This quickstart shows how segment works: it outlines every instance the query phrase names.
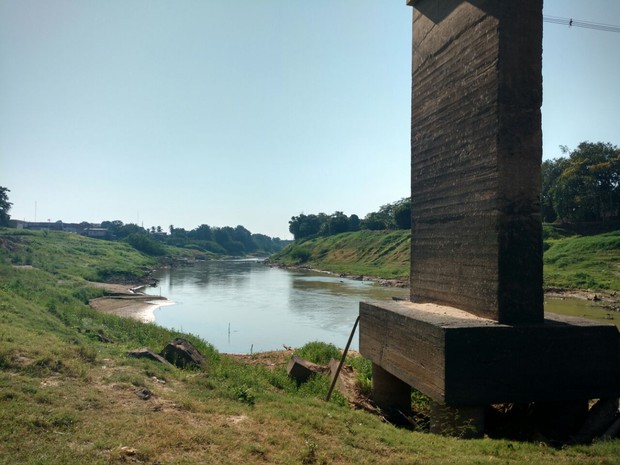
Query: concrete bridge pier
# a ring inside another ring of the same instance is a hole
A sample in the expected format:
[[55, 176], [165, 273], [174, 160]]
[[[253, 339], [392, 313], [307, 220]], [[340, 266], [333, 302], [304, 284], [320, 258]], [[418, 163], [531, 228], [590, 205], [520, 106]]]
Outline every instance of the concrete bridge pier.
[[433, 431], [477, 437], [484, 431], [484, 409], [488, 404], [526, 402], [559, 406], [583, 405], [590, 399], [620, 396], [620, 369], [617, 327], [583, 320], [544, 314], [542, 267], [543, 250], [540, 205], [542, 147], [541, 117], [542, 91], [542, 0], [407, 0], [413, 8], [411, 174], [412, 232], [411, 239], [410, 302], [360, 303], [360, 352], [373, 362], [374, 399], [383, 409], [410, 410], [410, 386], [434, 400], [431, 422]]

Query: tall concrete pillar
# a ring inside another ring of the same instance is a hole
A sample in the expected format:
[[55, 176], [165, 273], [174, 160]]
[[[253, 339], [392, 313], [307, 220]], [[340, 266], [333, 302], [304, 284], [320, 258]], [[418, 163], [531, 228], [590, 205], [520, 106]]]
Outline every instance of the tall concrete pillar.
[[[586, 320], [543, 313], [542, 230], [540, 204], [542, 69], [542, 0], [408, 0], [413, 7], [413, 75], [411, 181], [412, 223], [411, 254], [411, 302], [360, 302], [360, 352], [373, 362], [373, 395], [380, 405], [405, 405], [407, 385], [420, 390], [434, 401], [431, 423], [433, 431], [477, 436], [484, 430], [483, 406], [509, 402], [535, 402], [546, 405], [583, 406], [588, 399], [620, 396], [620, 359], [617, 327]], [[582, 410], [572, 407], [576, 421]]]
[[452, 306], [504, 323], [539, 322], [543, 320], [542, 257], [542, 226], [540, 210], [540, 176], [542, 149], [541, 125], [542, 81], [542, 0], [511, 1], [489, 0], [413, 0], [413, 72], [411, 190], [412, 194], [411, 299], [417, 302], [434, 302]]

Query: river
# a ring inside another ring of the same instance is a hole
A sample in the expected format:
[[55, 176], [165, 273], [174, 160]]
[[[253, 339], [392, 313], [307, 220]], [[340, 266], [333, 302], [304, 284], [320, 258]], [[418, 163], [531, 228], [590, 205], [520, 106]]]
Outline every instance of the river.
[[[310, 341], [324, 341], [344, 348], [357, 316], [360, 300], [388, 300], [408, 297], [408, 289], [384, 287], [370, 281], [359, 281], [316, 272], [271, 268], [256, 260], [199, 261], [196, 265], [158, 271], [154, 276], [159, 282], [158, 287], [147, 289], [148, 294], [164, 295], [173, 305], [164, 305], [155, 310], [155, 324], [196, 335], [214, 345], [222, 353], [249, 353], [283, 349], [284, 346], [299, 347]], [[590, 317], [618, 323], [618, 314], [605, 312], [586, 301], [553, 299], [546, 302], [546, 309], [559, 313]], [[358, 349], [357, 335], [352, 342], [351, 349]]]

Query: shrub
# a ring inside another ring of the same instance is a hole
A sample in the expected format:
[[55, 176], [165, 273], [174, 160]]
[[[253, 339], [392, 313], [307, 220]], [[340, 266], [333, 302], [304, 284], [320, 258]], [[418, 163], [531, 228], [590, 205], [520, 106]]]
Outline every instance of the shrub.
[[294, 260], [298, 263], [304, 263], [308, 261], [311, 256], [311, 252], [309, 248], [298, 246], [294, 246], [292, 249], [290, 254], [293, 260]]
[[126, 242], [130, 244], [134, 248], [139, 251], [147, 255], [154, 256], [160, 256], [165, 255], [165, 251], [163, 247], [158, 243], [148, 237], [144, 234], [138, 233], [134, 233], [125, 238]]
[[342, 355], [339, 349], [332, 344], [315, 341], [306, 344], [295, 351], [296, 354], [304, 359], [317, 364], [326, 365], [329, 363], [332, 358], [340, 359]]

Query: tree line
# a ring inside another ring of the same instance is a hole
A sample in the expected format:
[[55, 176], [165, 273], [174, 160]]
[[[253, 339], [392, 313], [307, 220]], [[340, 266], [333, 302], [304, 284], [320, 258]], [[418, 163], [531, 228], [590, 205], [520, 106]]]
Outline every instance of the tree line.
[[338, 210], [330, 215], [323, 213], [305, 215], [304, 212], [292, 217], [289, 223], [289, 229], [295, 240], [304, 239], [319, 236], [329, 236], [347, 232], [358, 231], [362, 229], [373, 230], [411, 229], [411, 205], [410, 196], [395, 202], [381, 206], [378, 211], [369, 213], [361, 220], [355, 213], [349, 216]]
[[146, 229], [135, 224], [124, 224], [120, 220], [102, 222], [101, 227], [107, 229], [107, 239], [124, 240], [139, 250], [152, 255], [164, 255], [162, 244], [214, 253], [222, 255], [241, 256], [249, 254], [272, 254], [282, 249], [289, 241], [273, 238], [263, 234], [253, 233], [240, 224], [234, 228], [229, 226], [221, 227], [213, 227], [203, 223], [195, 229], [188, 230], [170, 225], [167, 233], [159, 226]]
[[[273, 238], [263, 234], [252, 233], [241, 225], [234, 227], [212, 227], [206, 224], [202, 224], [196, 228], [189, 231], [183, 228], [176, 228], [170, 224], [169, 233], [163, 231], [161, 226], [145, 228], [133, 223], [126, 224], [119, 220], [101, 222], [101, 228], [106, 230], [104, 239], [124, 241], [128, 243], [138, 250], [149, 255], [158, 256], [165, 255], [164, 244], [223, 255], [242, 256], [249, 254], [272, 254], [284, 248], [290, 241]], [[11, 227], [11, 219], [9, 213], [12, 206], [8, 195], [10, 189], [0, 186], [0, 227]], [[80, 224], [84, 230], [94, 227], [90, 223], [84, 222]]]
[[561, 147], [562, 153], [568, 156], [544, 161], [542, 165], [542, 193], [541, 198], [543, 222], [602, 222], [619, 219], [620, 213], [620, 149], [609, 143], [581, 142], [575, 150], [571, 151], [565, 146]]

